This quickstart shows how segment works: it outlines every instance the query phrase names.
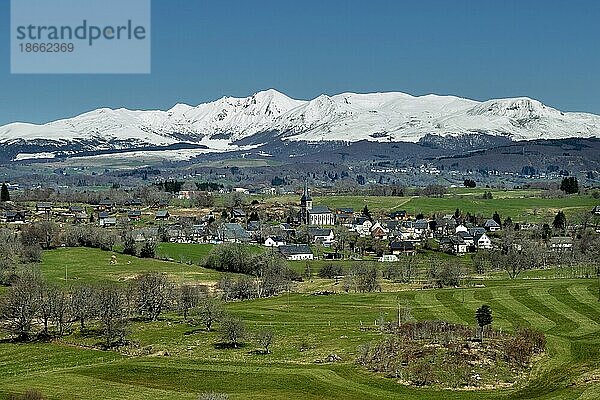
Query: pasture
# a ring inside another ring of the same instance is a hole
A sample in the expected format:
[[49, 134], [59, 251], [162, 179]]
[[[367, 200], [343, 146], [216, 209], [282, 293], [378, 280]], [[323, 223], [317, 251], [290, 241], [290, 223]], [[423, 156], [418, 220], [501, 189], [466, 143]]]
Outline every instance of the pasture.
[[[422, 213], [427, 216], [453, 214], [458, 207], [463, 214], [482, 215], [489, 218], [497, 211], [502, 218], [511, 217], [514, 222], [528, 222], [551, 221], [558, 211], [562, 210], [568, 218], [584, 212], [589, 212], [600, 200], [587, 195], [572, 195], [556, 198], [546, 198], [540, 197], [540, 192], [533, 190], [487, 190], [493, 193], [493, 199], [486, 199], [480, 198], [486, 189], [466, 189], [451, 192], [441, 197], [429, 197], [423, 196], [403, 197], [381, 196], [313, 196], [313, 204], [318, 205], [325, 205], [331, 209], [350, 207], [357, 211], [361, 211], [366, 205], [374, 215], [386, 214], [392, 211], [405, 210], [412, 216]], [[268, 203], [292, 204], [299, 202], [299, 196], [281, 196], [265, 197], [264, 201]]]
[[96, 249], [81, 248], [62, 248], [44, 252], [41, 265], [42, 276], [50, 281], [63, 285], [72, 285], [80, 282], [87, 283], [95, 283], [105, 281], [123, 282], [141, 273], [157, 271], [166, 273], [175, 282], [217, 282], [220, 276], [218, 272], [196, 266], [192, 267], [185, 264], [151, 259], [144, 259], [115, 252], [109, 252]]
[[[594, 279], [545, 279], [538, 276], [533, 279], [493, 279], [481, 281], [482, 286], [457, 289], [409, 290], [405, 287], [396, 287], [396, 291], [367, 294], [346, 293], [332, 280], [316, 280], [339, 293], [327, 296], [293, 293], [271, 298], [229, 303], [227, 311], [245, 320], [251, 332], [269, 326], [276, 334], [271, 354], [261, 354], [252, 339], [239, 349], [219, 347], [220, 338], [219, 325], [213, 333], [184, 322], [173, 313], [156, 322], [134, 322], [129, 336], [133, 344], [120, 353], [94, 350], [95, 339], [76, 333], [54, 342], [18, 344], [0, 340], [0, 399], [32, 387], [39, 389], [51, 399], [196, 399], [199, 393], [212, 391], [228, 393], [231, 399], [494, 399], [593, 399], [600, 398], [600, 303], [598, 299], [598, 281]], [[456, 391], [411, 388], [365, 370], [354, 364], [357, 346], [380, 337], [381, 333], [375, 323], [381, 316], [392, 322], [399, 304], [410, 307], [415, 319], [442, 319], [474, 326], [474, 310], [484, 302], [492, 307], [495, 329], [512, 330], [520, 326], [532, 326], [545, 332], [548, 342], [546, 353], [535, 362], [531, 375], [516, 382], [513, 387], [493, 390]], [[219, 274], [196, 266], [118, 256], [119, 265], [110, 265], [110, 253], [87, 249], [61, 249], [44, 253], [41, 273], [53, 281], [64, 281], [64, 265], [68, 265], [70, 279], [86, 281], [109, 280], [121, 281], [133, 274], [154, 269], [163, 271], [180, 281], [209, 281], [217, 279]], [[321, 362], [332, 352], [343, 360], [335, 363]]]

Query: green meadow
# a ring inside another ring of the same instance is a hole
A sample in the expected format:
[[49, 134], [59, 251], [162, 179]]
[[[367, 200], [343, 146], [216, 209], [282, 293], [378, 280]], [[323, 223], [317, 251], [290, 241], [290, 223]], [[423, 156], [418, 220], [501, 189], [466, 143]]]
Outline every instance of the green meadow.
[[96, 249], [84, 248], [60, 248], [58, 249], [44, 252], [41, 267], [43, 276], [50, 281], [63, 285], [72, 285], [80, 282], [87, 283], [94, 283], [108, 281], [125, 282], [139, 274], [146, 272], [160, 271], [165, 273], [175, 282], [205, 282], [218, 281], [220, 274], [215, 271], [199, 267], [191, 268], [185, 264], [151, 259], [144, 259], [115, 252], [109, 252]]
[[[441, 197], [434, 197], [416, 196], [412, 197], [370, 196], [329, 196], [323, 197], [313, 196], [314, 204], [325, 205], [332, 209], [344, 207], [350, 207], [359, 212], [366, 206], [376, 214], [399, 210], [405, 210], [413, 216], [422, 213], [430, 216], [434, 214], [440, 215], [453, 214], [458, 207], [463, 214], [482, 215], [490, 218], [497, 211], [503, 218], [510, 217], [516, 222], [535, 222], [552, 219], [560, 209], [569, 217], [584, 212], [588, 212], [595, 206], [599, 204], [600, 200], [588, 195], [572, 195], [556, 198], [544, 198], [540, 196], [540, 191], [532, 190], [487, 190], [493, 193], [493, 199], [483, 199], [482, 196], [486, 189], [467, 189], [461, 190], [455, 189]], [[265, 201], [269, 203], [295, 203], [299, 202], [299, 197], [287, 195], [283, 196], [266, 197]]]
[[[231, 399], [483, 399], [600, 399], [600, 308], [597, 279], [554, 280], [545, 273], [524, 279], [508, 280], [501, 276], [478, 281], [478, 285], [460, 289], [414, 290], [400, 285], [381, 293], [365, 294], [344, 293], [336, 281], [315, 279], [315, 284], [334, 289], [338, 294], [320, 297], [309, 293], [289, 293], [277, 297], [226, 304], [228, 311], [244, 320], [251, 332], [269, 326], [276, 334], [271, 354], [262, 354], [252, 340], [236, 350], [219, 348], [220, 336], [219, 325], [213, 333], [184, 322], [176, 314], [167, 314], [157, 322], [133, 322], [129, 338], [133, 344], [120, 352], [94, 350], [97, 338], [76, 333], [53, 342], [16, 344], [0, 340], [0, 399], [32, 387], [40, 390], [50, 399], [196, 399], [199, 393], [213, 391], [227, 393]], [[357, 346], [382, 336], [374, 322], [383, 315], [386, 320], [393, 320], [398, 304], [409, 306], [415, 319], [442, 319], [474, 326], [474, 310], [485, 302], [493, 309], [494, 328], [511, 331], [520, 326], [532, 326], [545, 332], [548, 341], [546, 353], [536, 360], [529, 376], [525, 376], [509, 388], [470, 391], [419, 389], [404, 386], [391, 379], [366, 371], [354, 363]], [[160, 270], [179, 281], [215, 282], [219, 274], [193, 265], [135, 258], [116, 254], [118, 264], [110, 265], [113, 253], [77, 248], [45, 252], [41, 269], [46, 279], [62, 284], [108, 280], [122, 282], [143, 271]], [[328, 355], [336, 353], [342, 361], [332, 363], [322, 362]]]

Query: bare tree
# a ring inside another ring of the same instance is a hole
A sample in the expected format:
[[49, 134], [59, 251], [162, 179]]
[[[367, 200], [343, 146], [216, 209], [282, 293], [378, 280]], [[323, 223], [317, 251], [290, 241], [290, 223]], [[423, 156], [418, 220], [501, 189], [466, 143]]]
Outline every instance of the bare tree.
[[97, 291], [92, 286], [86, 285], [77, 286], [72, 292], [71, 303], [72, 314], [74, 318], [79, 321], [81, 330], [85, 330], [85, 323], [97, 315]]
[[377, 269], [373, 266], [368, 266], [364, 264], [360, 264], [351, 268], [345, 278], [344, 285], [344, 289], [348, 292], [351, 288], [356, 292], [360, 292], [360, 293], [377, 291], [382, 289], [379, 282]]
[[59, 292], [58, 288], [45, 282], [41, 282], [38, 288], [37, 294], [39, 298], [39, 317], [41, 318], [44, 327], [43, 334], [47, 336], [49, 335], [49, 322], [54, 314]]
[[259, 345], [265, 349], [265, 354], [270, 354], [269, 347], [272, 343], [274, 338], [274, 334], [273, 330], [269, 329], [261, 329], [256, 335], [256, 339]]
[[59, 336], [62, 336], [66, 331], [70, 329], [71, 325], [72, 317], [72, 307], [71, 294], [64, 290], [57, 290], [55, 298], [55, 302], [52, 317], [53, 322], [54, 322]]
[[221, 325], [221, 329], [222, 337], [223, 341], [231, 344], [235, 349], [242, 343], [246, 336], [246, 326], [243, 320], [239, 318], [231, 316], [227, 316], [222, 322]]
[[205, 295], [205, 288], [197, 285], [183, 284], [178, 290], [178, 307], [184, 318], [186, 321], [190, 310], [198, 306], [202, 296]]
[[59, 236], [60, 232], [59, 228], [55, 223], [47, 221], [36, 223], [24, 226], [22, 231], [21, 238], [24, 245], [33, 245], [38, 244], [44, 249], [49, 249], [58, 246], [59, 242]]
[[174, 294], [174, 285], [165, 274], [156, 272], [151, 272], [140, 275], [133, 280], [132, 287], [135, 307], [139, 314], [153, 321], [157, 320], [161, 313], [170, 307], [172, 303]]
[[127, 322], [127, 304], [123, 290], [115, 285], [108, 284], [98, 289], [98, 318], [101, 324], [103, 337], [107, 347], [111, 347], [116, 342], [122, 341], [126, 334]]
[[206, 327], [207, 331], [211, 331], [211, 329], [214, 323], [219, 321], [223, 317], [224, 313], [222, 302], [215, 298], [207, 297], [201, 300], [198, 307], [197, 312], [200, 320]]
[[0, 283], [8, 283], [15, 271], [15, 267], [21, 262], [23, 251], [23, 247], [16, 234], [12, 230], [6, 229], [0, 229]]
[[2, 298], [0, 306], [2, 320], [6, 322], [9, 330], [13, 333], [17, 335], [19, 339], [24, 340], [29, 337], [35, 320], [40, 309], [39, 288], [41, 284], [39, 277], [35, 274], [29, 273], [25, 273], [19, 277]]

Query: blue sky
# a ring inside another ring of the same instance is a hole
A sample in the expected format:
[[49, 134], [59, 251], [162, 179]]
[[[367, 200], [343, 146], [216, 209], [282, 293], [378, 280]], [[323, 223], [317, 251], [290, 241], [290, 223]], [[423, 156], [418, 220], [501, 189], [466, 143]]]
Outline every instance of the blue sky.
[[148, 75], [11, 75], [9, 57], [9, 1], [0, 1], [0, 104], [0, 124], [16, 121], [45, 122], [101, 107], [124, 107], [136, 109], [166, 109], [178, 102], [197, 104], [227, 95], [246, 96], [263, 89], [275, 88], [295, 98], [313, 98], [322, 93], [400, 91], [416, 95], [431, 93], [456, 95], [481, 100], [501, 97], [530, 96], [562, 110], [600, 113], [600, 2], [536, 0], [520, 1], [454, 0], [390, 1], [378, 0], [278, 1], [272, 0], [238, 1], [152, 0], [152, 73]]

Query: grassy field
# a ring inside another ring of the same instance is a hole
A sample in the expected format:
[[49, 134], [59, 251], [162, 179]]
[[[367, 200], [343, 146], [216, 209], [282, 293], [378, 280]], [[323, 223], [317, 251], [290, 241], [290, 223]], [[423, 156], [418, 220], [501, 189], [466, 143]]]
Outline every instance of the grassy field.
[[[491, 218], [494, 212], [498, 211], [503, 218], [510, 216], [515, 222], [535, 222], [554, 217], [559, 210], [563, 210], [568, 217], [586, 211], [590, 211], [600, 200], [585, 195], [573, 195], [560, 198], [543, 198], [539, 196], [539, 191], [529, 190], [513, 190], [509, 191], [495, 190], [490, 190], [493, 194], [493, 199], [485, 199], [480, 198], [485, 189], [458, 190], [439, 198], [433, 198], [421, 196], [415, 197], [348, 196], [339, 196], [313, 197], [314, 204], [325, 205], [332, 209], [344, 207], [352, 207], [356, 211], [362, 210], [365, 205], [374, 213], [385, 213], [397, 210], [406, 210], [413, 216], [419, 213], [427, 215], [439, 214], [453, 214], [457, 207], [464, 213], [469, 212], [474, 215], [483, 215]], [[288, 196], [265, 197], [266, 202], [285, 204], [299, 202], [298, 196]]]
[[[122, 282], [144, 272], [159, 271], [167, 273], [172, 280], [179, 282], [187, 281], [204, 282], [218, 281], [220, 274], [215, 271], [195, 266], [191, 266], [179, 263], [162, 261], [153, 259], [143, 259], [118, 253], [86, 248], [63, 248], [44, 252], [41, 267], [43, 276], [50, 281], [65, 285], [81, 282], [90, 283], [101, 281], [113, 281]], [[114, 255], [117, 264], [110, 264]]]
[[[497, 279], [483, 281], [484, 286], [461, 289], [407, 290], [369, 294], [340, 294], [325, 296], [292, 293], [273, 298], [230, 303], [227, 310], [245, 320], [251, 332], [267, 326], [275, 330], [276, 338], [270, 355], [259, 354], [256, 345], [250, 342], [238, 349], [221, 349], [218, 329], [210, 333], [181, 321], [177, 316], [171, 314], [154, 323], [134, 322], [130, 337], [135, 345], [127, 349], [128, 355], [89, 349], [98, 339], [74, 334], [54, 343], [14, 344], [0, 340], [0, 398], [33, 387], [40, 389], [52, 399], [195, 399], [200, 392], [213, 391], [229, 393], [231, 399], [490, 399], [600, 399], [600, 306], [597, 280], [569, 280], [543, 279], [545, 275], [540, 274], [527, 279], [511, 280]], [[492, 391], [441, 391], [409, 388], [356, 366], [353, 362], [358, 345], [381, 337], [374, 322], [383, 314], [387, 320], [393, 320], [398, 303], [410, 306], [416, 319], [441, 319], [474, 325], [474, 310], [485, 302], [492, 307], [495, 328], [510, 331], [519, 326], [532, 326], [545, 332], [548, 340], [547, 352], [535, 363], [531, 376], [516, 383], [514, 387]], [[64, 281], [64, 263], [69, 262], [70, 275], [88, 281], [109, 279], [121, 280], [139, 271], [159, 269], [178, 279], [193, 280], [215, 279], [215, 273], [195, 266], [148, 260], [136, 260], [117, 254], [118, 266], [109, 265], [110, 253], [87, 249], [62, 249], [44, 253], [42, 273], [56, 282]], [[334, 352], [343, 360], [336, 363], [316, 363]], [[322, 284], [342, 292], [333, 280], [320, 280]]]
[[[204, 259], [208, 256], [210, 252], [216, 245], [210, 244], [198, 244], [176, 243], [159, 243], [157, 250], [157, 256], [164, 259], [171, 259], [177, 262], [184, 263], [194, 263], [200, 265]], [[264, 247], [257, 245], [248, 245], [247, 247], [252, 254], [258, 254], [265, 251]]]
[[215, 245], [209, 244], [190, 244], [168, 243], [159, 243], [157, 250], [157, 256], [161, 258], [169, 258], [179, 262], [200, 264], [205, 257], [207, 256]]

